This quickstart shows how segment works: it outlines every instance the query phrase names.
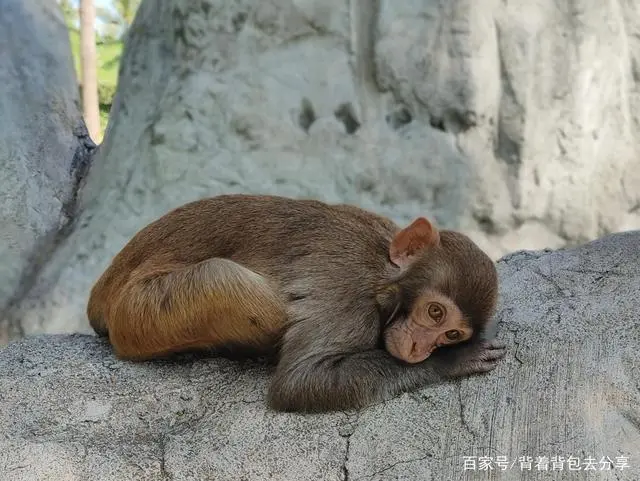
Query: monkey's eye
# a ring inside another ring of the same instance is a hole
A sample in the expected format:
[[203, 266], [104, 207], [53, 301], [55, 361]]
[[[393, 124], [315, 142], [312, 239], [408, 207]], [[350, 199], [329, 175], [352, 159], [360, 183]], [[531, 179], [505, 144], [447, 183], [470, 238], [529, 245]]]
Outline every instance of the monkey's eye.
[[446, 335], [447, 339], [454, 341], [457, 340], [461, 337], [461, 335], [460, 331], [456, 330], [450, 330], [448, 331], [447, 331], [445, 335]]
[[436, 321], [440, 321], [444, 316], [444, 309], [439, 305], [435, 303], [433, 303], [429, 305], [428, 310], [428, 314], [432, 319]]

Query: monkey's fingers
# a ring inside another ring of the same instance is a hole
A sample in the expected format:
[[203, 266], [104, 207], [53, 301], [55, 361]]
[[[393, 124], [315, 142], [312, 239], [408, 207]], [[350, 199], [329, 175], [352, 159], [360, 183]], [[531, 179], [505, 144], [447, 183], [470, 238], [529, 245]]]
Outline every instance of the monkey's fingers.
[[506, 347], [503, 343], [493, 340], [482, 342], [465, 353], [452, 368], [451, 377], [459, 377], [485, 373], [494, 370], [500, 361], [506, 355]]
[[491, 349], [506, 350], [506, 345], [504, 342], [497, 339], [490, 339], [492, 340], [483, 341], [485, 342], [481, 344], [484, 348], [488, 349]]
[[498, 342], [493, 342], [488, 344], [482, 345], [476, 354], [476, 359], [480, 361], [489, 361], [502, 359], [506, 354], [506, 345]]
[[452, 374], [452, 377], [459, 377], [470, 376], [478, 374], [483, 374], [489, 372], [493, 370], [497, 367], [502, 356], [499, 356], [494, 359], [478, 360], [470, 361], [464, 364], [459, 365]]
[[494, 360], [492, 361], [482, 361], [476, 362], [471, 365], [469, 370], [468, 375], [481, 374], [489, 372], [495, 369], [498, 364], [498, 360]]

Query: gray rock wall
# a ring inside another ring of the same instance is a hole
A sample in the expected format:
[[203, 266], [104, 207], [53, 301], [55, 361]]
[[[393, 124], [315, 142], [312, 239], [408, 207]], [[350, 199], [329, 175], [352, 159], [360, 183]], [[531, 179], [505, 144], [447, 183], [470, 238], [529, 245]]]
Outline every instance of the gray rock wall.
[[[265, 409], [264, 398], [270, 370], [251, 362], [187, 357], [180, 360], [136, 364], [117, 361], [104, 341], [85, 335], [35, 337], [17, 342], [0, 351], [0, 481], [125, 480], [315, 480], [455, 480], [460, 479], [637, 481], [640, 477], [640, 325], [636, 316], [640, 309], [639, 232], [612, 236], [576, 249], [554, 252], [518, 252], [499, 262], [501, 288], [497, 333], [508, 345], [507, 357], [493, 373], [425, 388], [360, 411], [307, 416], [276, 413]], [[564, 456], [563, 470], [542, 471], [535, 467], [539, 457]], [[493, 477], [472, 467], [465, 472], [465, 456], [478, 463], [481, 456], [492, 457]], [[530, 472], [520, 468], [520, 456], [534, 458]], [[569, 471], [568, 458], [578, 462], [579, 471]], [[614, 466], [600, 463], [607, 456]], [[505, 458], [509, 469], [499, 468]]]
[[[185, 201], [226, 192], [262, 192], [360, 204], [404, 222], [419, 214], [433, 216], [440, 225], [466, 230], [495, 257], [519, 247], [555, 247], [638, 226], [640, 185], [638, 157], [638, 38], [640, 14], [632, 2], [361, 1], [357, 0], [235, 1], [145, 0], [131, 32], [109, 130], [76, 206], [76, 190], [93, 148], [80, 117], [66, 33], [53, 2], [5, 0], [0, 15], [0, 137], [0, 310], [13, 306], [0, 320], [0, 344], [10, 320], [26, 333], [88, 331], [83, 309], [92, 283], [129, 238], [147, 222]], [[464, 470], [464, 456], [492, 456], [495, 479], [639, 480], [640, 476], [640, 353], [639, 349], [640, 231], [607, 237], [579, 248], [554, 252], [517, 252], [500, 261], [501, 291], [497, 333], [509, 346], [508, 358], [491, 374], [422, 389], [361, 411], [308, 416], [278, 414], [265, 410], [264, 394], [270, 370], [254, 363], [202, 358], [135, 364], [116, 361], [104, 342], [87, 335], [33, 337], [0, 349], [0, 481], [93, 479], [410, 480], [486, 479], [487, 475]], [[519, 456], [573, 456], [582, 463], [579, 472], [521, 472]], [[630, 467], [601, 471], [603, 456], [618, 464], [626, 457]], [[499, 455], [516, 464], [504, 472], [494, 463]], [[583, 467], [590, 457], [598, 472], [589, 476]]]
[[78, 89], [72, 62], [67, 30], [56, 4], [46, 0], [5, 0], [0, 7], [0, 346], [7, 336], [20, 331], [19, 326], [11, 325], [5, 313], [10, 303], [19, 301], [34, 279], [39, 266], [44, 263], [54, 246], [56, 238], [73, 216], [77, 182], [88, 162], [89, 150], [94, 146], [89, 139], [78, 106]]
[[557, 247], [640, 226], [640, 163], [638, 153], [638, 100], [637, 63], [640, 14], [630, 2], [508, 2], [456, 0], [415, 2], [340, 0], [235, 1], [145, 0], [130, 33], [109, 128], [79, 200], [82, 210], [75, 229], [40, 273], [32, 289], [11, 314], [27, 333], [88, 331], [84, 310], [89, 289], [113, 256], [139, 228], [177, 205], [200, 197], [230, 192], [272, 193], [358, 204], [405, 222], [420, 214], [432, 217], [442, 226], [463, 229], [496, 258], [517, 248]]

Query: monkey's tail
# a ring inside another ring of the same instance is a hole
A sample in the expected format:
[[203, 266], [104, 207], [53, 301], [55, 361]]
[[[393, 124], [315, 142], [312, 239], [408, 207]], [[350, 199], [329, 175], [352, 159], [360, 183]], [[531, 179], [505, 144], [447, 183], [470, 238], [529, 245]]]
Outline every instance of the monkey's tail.
[[[276, 289], [262, 276], [230, 260], [219, 258], [212, 258], [193, 265], [182, 265], [160, 275], [156, 272], [140, 273], [132, 276], [109, 309], [109, 336], [118, 356], [131, 359], [143, 359], [190, 349], [227, 347], [227, 345], [262, 346], [272, 343], [283, 327], [286, 319], [286, 306]], [[96, 324], [100, 329], [103, 325], [97, 320]]]

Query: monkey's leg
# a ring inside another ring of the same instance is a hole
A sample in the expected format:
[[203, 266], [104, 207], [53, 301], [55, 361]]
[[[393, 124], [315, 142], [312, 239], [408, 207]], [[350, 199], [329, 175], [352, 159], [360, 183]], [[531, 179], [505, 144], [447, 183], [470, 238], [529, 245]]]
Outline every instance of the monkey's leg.
[[264, 277], [230, 260], [215, 258], [192, 265], [180, 266], [168, 272], [158, 274], [151, 271], [134, 275], [123, 288], [106, 315], [110, 341], [119, 357], [135, 359], [149, 358], [189, 349], [215, 348], [236, 345], [252, 348], [268, 347], [273, 344], [286, 320], [285, 306], [275, 290]]
[[103, 337], [108, 335], [107, 325], [104, 318], [104, 307], [105, 309], [104, 293], [105, 289], [104, 284], [105, 281], [103, 276], [96, 282], [91, 291], [87, 307], [87, 316], [90, 325], [96, 333], [99, 336]]

